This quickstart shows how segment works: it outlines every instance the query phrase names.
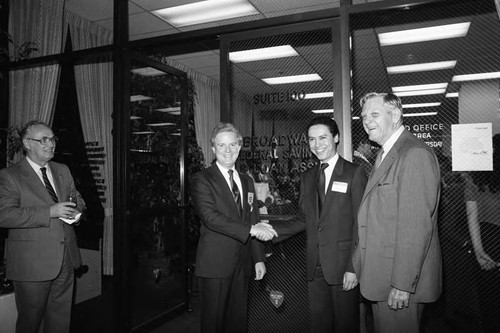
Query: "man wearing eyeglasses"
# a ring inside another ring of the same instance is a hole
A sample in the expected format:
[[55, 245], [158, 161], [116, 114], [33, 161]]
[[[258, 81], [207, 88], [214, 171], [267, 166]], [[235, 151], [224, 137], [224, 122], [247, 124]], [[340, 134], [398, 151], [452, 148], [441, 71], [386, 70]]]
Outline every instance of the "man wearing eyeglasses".
[[[42, 322], [46, 333], [69, 332], [74, 279], [74, 270], [82, 264], [72, 223], [77, 222], [80, 214], [85, 209], [85, 203], [76, 189], [69, 168], [63, 164], [52, 162], [57, 141], [52, 130], [47, 124], [37, 121], [30, 121], [22, 129], [20, 133], [25, 156], [20, 162], [0, 171], [0, 227], [9, 228], [9, 235], [6, 241], [6, 273], [8, 279], [13, 281], [18, 315], [15, 332], [38, 332]], [[68, 200], [70, 193], [76, 193], [76, 205]]]

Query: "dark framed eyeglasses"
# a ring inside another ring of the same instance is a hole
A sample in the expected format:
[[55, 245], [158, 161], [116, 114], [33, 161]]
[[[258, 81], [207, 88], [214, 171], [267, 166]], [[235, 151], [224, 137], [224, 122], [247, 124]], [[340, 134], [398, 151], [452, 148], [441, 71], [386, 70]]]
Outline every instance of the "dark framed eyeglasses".
[[50, 138], [48, 137], [42, 137], [41, 139], [27, 138], [26, 139], [39, 142], [40, 144], [44, 146], [48, 146], [50, 141], [50, 143], [54, 144], [52, 145], [56, 145], [58, 141], [58, 138], [55, 136]]

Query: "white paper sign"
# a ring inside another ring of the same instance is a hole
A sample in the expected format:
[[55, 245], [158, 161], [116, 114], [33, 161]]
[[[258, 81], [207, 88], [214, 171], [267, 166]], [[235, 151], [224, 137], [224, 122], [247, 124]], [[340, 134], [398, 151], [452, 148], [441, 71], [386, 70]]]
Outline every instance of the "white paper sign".
[[452, 171], [493, 171], [492, 123], [474, 123], [472, 124], [457, 124], [451, 125], [452, 159]]

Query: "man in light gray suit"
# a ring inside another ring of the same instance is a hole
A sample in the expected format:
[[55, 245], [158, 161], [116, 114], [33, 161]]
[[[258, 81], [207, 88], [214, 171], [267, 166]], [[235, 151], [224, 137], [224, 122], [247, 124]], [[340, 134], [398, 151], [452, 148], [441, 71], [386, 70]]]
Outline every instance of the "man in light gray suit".
[[354, 255], [354, 268], [360, 280], [360, 289], [363, 296], [373, 302], [374, 323], [376, 332], [383, 333], [401, 332], [410, 333], [418, 333], [424, 303], [433, 302], [439, 297], [441, 290], [441, 256], [437, 230], [437, 215], [440, 192], [440, 172], [437, 158], [432, 149], [403, 127], [403, 113], [401, 101], [397, 96], [390, 94], [368, 93], [361, 100], [363, 126], [371, 141], [378, 143], [381, 147], [364, 193], [358, 213], [358, 233], [359, 237]]
[[[18, 313], [16, 333], [37, 333], [43, 320], [45, 333], [69, 333], [74, 280], [74, 270], [82, 264], [72, 224], [78, 221], [79, 214], [85, 207], [85, 203], [76, 189], [70, 171], [66, 165], [49, 161], [53, 158], [57, 139], [48, 125], [37, 121], [31, 121], [24, 126], [20, 134], [26, 157], [16, 164], [0, 171], [0, 227], [9, 228], [9, 235], [6, 241], [6, 277], [14, 282], [16, 303]], [[68, 200], [71, 193], [74, 193], [74, 203]]]

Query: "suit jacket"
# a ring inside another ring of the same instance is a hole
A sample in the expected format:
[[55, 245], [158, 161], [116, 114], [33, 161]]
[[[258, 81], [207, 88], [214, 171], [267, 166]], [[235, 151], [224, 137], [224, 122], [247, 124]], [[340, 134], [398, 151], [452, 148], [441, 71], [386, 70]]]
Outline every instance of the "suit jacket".
[[[63, 259], [65, 244], [69, 252], [74, 269], [81, 265], [80, 253], [77, 244], [73, 226], [65, 223], [59, 219], [50, 217], [50, 206], [54, 204], [44, 185], [25, 157], [20, 162], [0, 171], [0, 227], [9, 228], [9, 233], [6, 242], [6, 275], [8, 279], [19, 281], [45, 281], [54, 279], [60, 271]], [[55, 189], [61, 201], [65, 201], [71, 191], [75, 189], [74, 182], [69, 169], [66, 165], [54, 162], [48, 162], [52, 173]], [[77, 209], [83, 211], [86, 205], [78, 193]]]
[[347, 161], [339, 156], [328, 185], [323, 208], [319, 215], [317, 185], [320, 168], [319, 164], [301, 174], [301, 185], [299, 201], [299, 206], [303, 215], [299, 221], [288, 223], [272, 223], [281, 238], [299, 230], [304, 227], [304, 218], [307, 238], [306, 253], [306, 272], [308, 281], [313, 279], [315, 268], [319, 258], [325, 280], [330, 284], [342, 284], [345, 271], [354, 272], [352, 261], [352, 255], [357, 234], [357, 212], [365, 187], [367, 179], [363, 168]]
[[239, 261], [243, 265], [245, 275], [250, 276], [252, 272], [252, 257], [254, 262], [265, 262], [264, 243], [249, 237], [251, 226], [259, 220], [257, 201], [254, 188], [253, 181], [249, 176], [239, 173], [242, 186], [241, 198], [243, 205], [243, 216], [240, 217], [231, 190], [216, 164], [214, 164], [208, 168], [195, 174], [192, 178], [190, 186], [192, 202], [201, 221], [200, 234], [197, 252], [195, 274], [200, 277], [215, 278], [228, 277], [233, 271]]
[[441, 290], [441, 256], [437, 230], [437, 216], [440, 191], [440, 174], [438, 162], [433, 150], [411, 133], [405, 130], [388, 153], [378, 168], [373, 170], [368, 182], [358, 214], [359, 238], [355, 253], [355, 270], [360, 279], [361, 292], [368, 299], [374, 301], [386, 301], [392, 287], [412, 293], [411, 302], [431, 302], [437, 299]]

